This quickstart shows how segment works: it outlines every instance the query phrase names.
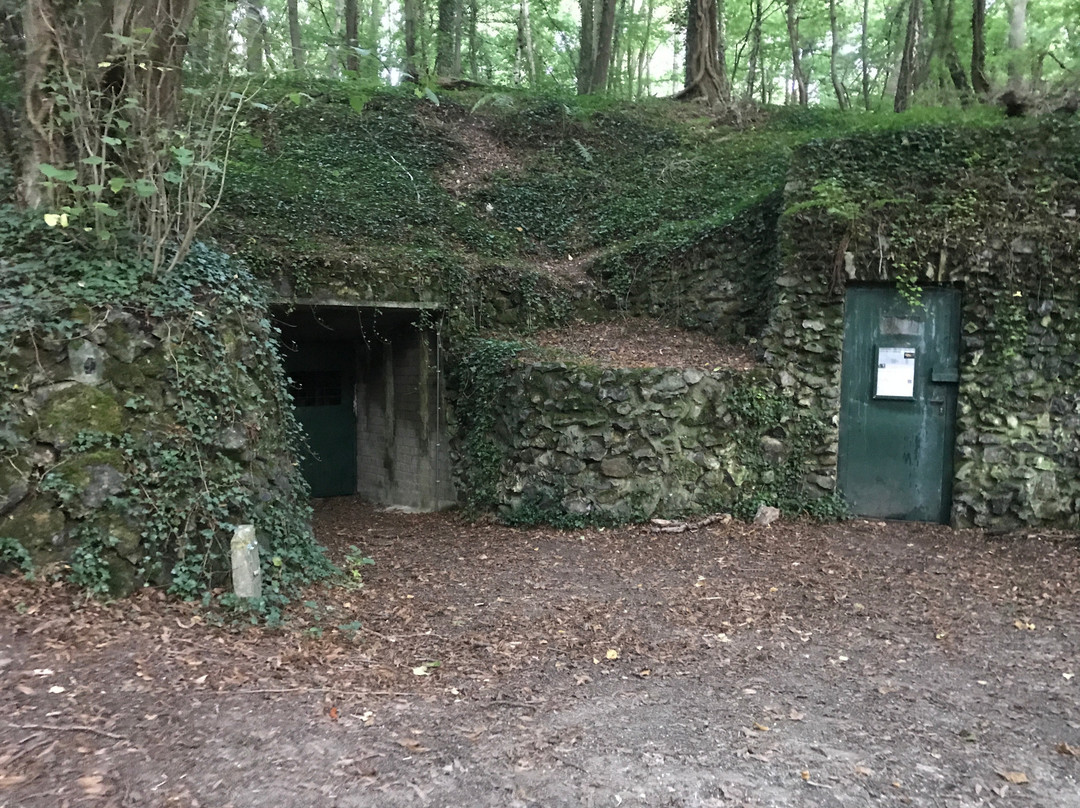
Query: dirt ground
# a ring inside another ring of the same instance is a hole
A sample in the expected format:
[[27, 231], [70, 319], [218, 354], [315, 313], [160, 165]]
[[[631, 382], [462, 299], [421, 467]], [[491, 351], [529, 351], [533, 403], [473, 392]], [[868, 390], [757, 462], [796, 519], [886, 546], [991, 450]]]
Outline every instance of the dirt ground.
[[1080, 541], [1073, 535], [991, 537], [919, 524], [779, 522], [768, 527], [717, 523], [697, 531], [655, 534], [649, 527], [563, 532], [467, 523], [457, 515], [404, 515], [339, 498], [317, 506], [318, 533], [340, 563], [356, 545], [376, 563], [362, 568], [364, 587], [318, 585], [290, 609], [283, 629], [219, 622], [198, 604], [176, 604], [150, 592], [114, 604], [84, 603], [66, 586], [4, 578], [0, 586], [0, 807], [109, 806], [411, 806], [1080, 806]]

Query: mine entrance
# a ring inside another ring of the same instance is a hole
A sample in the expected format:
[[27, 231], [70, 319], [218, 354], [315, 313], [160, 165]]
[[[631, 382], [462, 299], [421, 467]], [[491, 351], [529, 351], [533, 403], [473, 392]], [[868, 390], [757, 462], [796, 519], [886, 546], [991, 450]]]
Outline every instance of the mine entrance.
[[361, 306], [318, 302], [279, 310], [276, 319], [281, 332], [287, 372], [299, 419], [308, 440], [299, 464], [315, 498], [357, 494], [374, 503], [428, 512], [454, 503], [445, 435], [445, 416], [436, 312], [384, 303]]

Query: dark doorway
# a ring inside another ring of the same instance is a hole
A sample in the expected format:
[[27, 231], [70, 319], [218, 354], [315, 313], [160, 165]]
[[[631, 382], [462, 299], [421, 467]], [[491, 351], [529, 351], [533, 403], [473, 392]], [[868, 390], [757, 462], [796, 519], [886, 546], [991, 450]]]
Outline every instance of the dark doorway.
[[413, 510], [434, 510], [455, 503], [445, 436], [445, 419], [436, 312], [385, 304], [374, 306], [311, 304], [280, 311], [277, 315], [297, 414], [307, 437], [307, 448], [301, 459], [301, 469], [315, 497], [358, 494], [371, 502]]
[[355, 494], [357, 485], [356, 446], [356, 417], [354, 409], [356, 360], [353, 341], [343, 340], [319, 340], [305, 339], [296, 341], [286, 356], [286, 368], [299, 422], [308, 440], [300, 459], [300, 471], [309, 484], [313, 497], [341, 496]]
[[838, 489], [856, 515], [947, 523], [950, 516], [960, 329], [960, 291], [936, 286], [922, 290], [921, 305], [911, 305], [894, 287], [852, 287], [847, 290], [845, 302], [838, 465]]

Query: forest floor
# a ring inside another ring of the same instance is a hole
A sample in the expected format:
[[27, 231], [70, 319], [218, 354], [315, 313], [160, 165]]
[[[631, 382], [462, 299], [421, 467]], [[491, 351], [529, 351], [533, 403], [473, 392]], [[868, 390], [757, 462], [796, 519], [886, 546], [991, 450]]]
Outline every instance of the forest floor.
[[[64, 584], [0, 580], [0, 807], [199, 806], [258, 808], [305, 806], [1018, 806], [1042, 808], [1080, 806], [1080, 541], [1064, 535], [999, 536], [918, 524], [853, 521], [828, 525], [786, 520], [764, 527], [732, 522], [680, 533], [654, 533], [648, 526], [566, 532], [470, 523], [453, 514], [414, 515], [380, 511], [347, 498], [317, 504], [318, 534], [347, 574], [362, 572], [365, 585], [314, 585], [276, 630], [226, 620], [197, 604], [174, 603], [151, 591], [114, 603], [86, 602]], [[354, 545], [375, 562], [358, 566]]]

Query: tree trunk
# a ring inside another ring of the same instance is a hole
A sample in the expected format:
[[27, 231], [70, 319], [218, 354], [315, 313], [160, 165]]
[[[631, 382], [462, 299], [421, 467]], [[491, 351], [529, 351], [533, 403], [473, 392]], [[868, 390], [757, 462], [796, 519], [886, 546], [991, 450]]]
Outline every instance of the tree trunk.
[[972, 25], [972, 48], [971, 79], [972, 87], [976, 94], [983, 96], [987, 95], [991, 89], [985, 70], [985, 60], [986, 56], [985, 35], [986, 0], [973, 0]]
[[763, 11], [762, 4], [763, 0], [751, 0], [751, 28], [749, 33], [750, 45], [750, 52], [748, 58], [745, 98], [752, 100], [755, 92], [758, 66], [761, 54], [762, 34], [762, 19]]
[[298, 0], [288, 0], [287, 10], [288, 14], [290, 43], [293, 69], [300, 71], [304, 68], [305, 58], [305, 54], [302, 45], [300, 23], [299, 23]]
[[647, 88], [647, 63], [648, 49], [650, 42], [654, 8], [654, 0], [645, 0], [646, 12], [646, 22], [643, 37], [637, 54], [637, 86], [636, 93], [637, 97], [641, 97]]
[[606, 89], [608, 76], [613, 56], [613, 38], [614, 34], [617, 0], [601, 0], [601, 14], [597, 28], [596, 47], [596, 57], [590, 92], [602, 92]]
[[264, 10], [258, 3], [247, 3], [245, 9], [245, 62], [247, 71], [254, 74], [262, 73], [264, 68], [265, 36], [266, 32], [265, 25]]
[[595, 70], [596, 58], [596, 32], [595, 5], [594, 0], [580, 0], [581, 20], [579, 55], [577, 78], [577, 88], [578, 94], [589, 94], [592, 90], [592, 81]]
[[945, 64], [955, 88], [964, 102], [970, 100], [971, 88], [956, 48], [954, 25], [954, 15], [955, 9], [954, 0], [947, 0], [945, 16], [945, 39], [943, 53]]
[[717, 71], [721, 80], [720, 93], [721, 100], [725, 103], [729, 103], [731, 99], [730, 81], [727, 70], [726, 18], [725, 0], [716, 0], [717, 32], [716, 48], [717, 54]]
[[726, 77], [721, 71], [719, 60], [719, 35], [718, 12], [716, 0], [691, 0], [688, 19], [687, 36], [687, 81], [685, 87], [676, 97], [681, 100], [703, 99], [711, 105], [729, 102], [729, 98]]
[[523, 74], [527, 76], [532, 87], [536, 85], [536, 64], [531, 29], [529, 0], [520, 0], [517, 21], [517, 52], [515, 60], [515, 70], [519, 83]]
[[332, 0], [331, 8], [333, 9], [332, 17], [327, 20], [324, 14], [324, 19], [327, 25], [329, 38], [332, 43], [332, 47], [327, 48], [327, 58], [326, 65], [327, 75], [334, 77], [339, 76], [341, 43], [340, 34], [341, 28], [340, 21], [342, 16], [343, 0]]
[[860, 40], [861, 83], [864, 109], [869, 112], [871, 108], [870, 89], [868, 32], [869, 10], [869, 0], [863, 0]]
[[1008, 60], [1007, 64], [1009, 87], [1014, 90], [1020, 89], [1024, 76], [1024, 62], [1026, 38], [1026, 22], [1027, 0], [1012, 0], [1010, 12], [1010, 25], [1008, 39]]
[[[152, 143], [160, 130], [173, 126], [181, 92], [181, 68], [187, 48], [187, 31], [195, 14], [195, 0], [160, 0], [152, 4], [135, 4], [121, 0], [99, 0], [72, 5], [51, 0], [23, 0], [21, 21], [23, 106], [21, 118], [19, 200], [26, 207], [38, 207], [46, 202], [45, 179], [37, 167], [43, 162], [58, 166], [73, 163], [78, 156], [97, 156], [100, 152], [103, 122], [120, 106], [127, 111], [128, 139], [133, 144]], [[43, 85], [52, 75], [64, 79], [82, 118], [75, 125], [59, 114], [64, 108], [57, 106]], [[158, 158], [140, 146], [131, 150], [133, 171]], [[88, 166], [78, 160], [79, 182], [86, 185]], [[137, 49], [117, 44], [133, 38], [141, 42]], [[116, 157], [117, 163], [128, 157], [127, 153]], [[101, 92], [106, 88], [115, 88], [115, 92]], [[262, 57], [261, 44], [255, 51]], [[73, 132], [72, 125], [84, 128]]]
[[359, 54], [357, 50], [359, 45], [358, 36], [359, 22], [358, 15], [358, 0], [345, 0], [344, 8], [345, 26], [345, 66], [347, 71], [354, 73], [359, 72]]
[[479, 49], [478, 26], [479, 0], [470, 0], [469, 7], [469, 19], [468, 46], [470, 75], [472, 79], [477, 80], [480, 78], [479, 64]]
[[836, 4], [836, 0], [829, 0], [830, 34], [831, 38], [830, 61], [830, 77], [840, 110], [846, 110], [849, 105], [846, 93], [838, 77], [837, 60], [840, 46], [838, 32], [838, 20]]
[[921, 34], [921, 0], [910, 0], [904, 45], [900, 67], [897, 77], [897, 85], [894, 100], [894, 110], [899, 113], [909, 109], [911, 97], [916, 88], [916, 65], [919, 54]]
[[361, 63], [361, 74], [367, 78], [378, 79], [383, 70], [379, 54], [379, 46], [382, 27], [381, 23], [385, 10], [382, 0], [371, 0], [367, 29], [363, 40], [364, 46], [370, 48], [375, 57]]
[[405, 54], [404, 63], [404, 72], [411, 81], [419, 81], [421, 77], [419, 59], [418, 40], [420, 21], [420, 0], [402, 0], [404, 46]]
[[609, 72], [604, 90], [611, 94], [616, 94], [622, 83], [622, 73], [621, 69], [622, 61], [621, 57], [623, 42], [623, 35], [626, 25], [626, 0], [617, 0], [616, 12], [613, 29], [612, 51], [613, 55], [611, 62], [614, 69]]
[[802, 66], [800, 49], [799, 26], [800, 19], [797, 14], [797, 0], [786, 0], [786, 18], [792, 61], [792, 82], [793, 86], [792, 95], [799, 105], [808, 105], [808, 85]]
[[436, 74], [440, 76], [455, 76], [460, 73], [461, 12], [462, 8], [461, 0], [439, 0], [436, 39]]

